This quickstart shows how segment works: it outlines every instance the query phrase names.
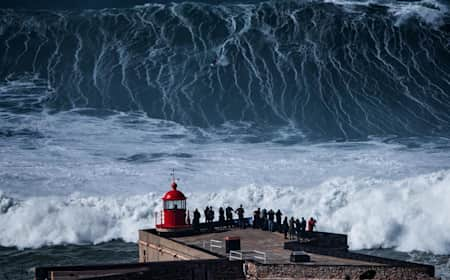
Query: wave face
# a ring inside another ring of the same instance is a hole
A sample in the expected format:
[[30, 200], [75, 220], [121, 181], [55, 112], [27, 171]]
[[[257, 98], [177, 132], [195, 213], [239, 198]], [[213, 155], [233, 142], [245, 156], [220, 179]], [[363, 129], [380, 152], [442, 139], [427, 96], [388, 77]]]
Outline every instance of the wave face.
[[[134, 8], [72, 11], [26, 11], [0, 10], [0, 78], [10, 80], [22, 75], [32, 75], [46, 81], [48, 89], [41, 105], [56, 111], [85, 107], [123, 111], [143, 111], [153, 118], [175, 121], [184, 125], [211, 127], [234, 121], [250, 122], [259, 126], [289, 125], [298, 128], [308, 136], [345, 139], [366, 138], [371, 135], [418, 136], [422, 135], [449, 136], [450, 117], [450, 17], [447, 5], [428, 0], [410, 3], [382, 1], [370, 2], [332, 1], [273, 1], [257, 3], [215, 5], [204, 3], [151, 4]], [[14, 106], [6, 102], [0, 106]]]

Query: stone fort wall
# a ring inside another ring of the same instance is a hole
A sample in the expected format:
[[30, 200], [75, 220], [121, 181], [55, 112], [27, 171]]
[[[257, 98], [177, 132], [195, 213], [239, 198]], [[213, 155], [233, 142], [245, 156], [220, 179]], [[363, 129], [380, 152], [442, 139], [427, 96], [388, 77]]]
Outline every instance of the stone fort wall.
[[[246, 271], [247, 279], [251, 280], [262, 279], [322, 279], [373, 279], [396, 280], [404, 279], [407, 280], [417, 280], [436, 279], [429, 275], [429, 271], [423, 267], [386, 266], [369, 266], [337, 265], [313, 265], [291, 264], [258, 264], [246, 262]], [[370, 276], [372, 278], [364, 278], [364, 275]]]

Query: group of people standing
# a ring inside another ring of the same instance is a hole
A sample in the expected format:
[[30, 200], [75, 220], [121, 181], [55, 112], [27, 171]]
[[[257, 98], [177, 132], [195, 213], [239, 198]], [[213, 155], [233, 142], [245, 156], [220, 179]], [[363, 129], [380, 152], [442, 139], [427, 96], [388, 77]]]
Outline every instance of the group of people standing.
[[[230, 205], [224, 209], [223, 207], [219, 207], [218, 212], [218, 220], [217, 227], [231, 227], [234, 225], [233, 218], [233, 213], [236, 213], [238, 216], [238, 226], [242, 228], [246, 228], [246, 223], [244, 217], [245, 210], [241, 204], [235, 211]], [[209, 230], [212, 230], [214, 226], [215, 212], [212, 206], [207, 206], [204, 210], [204, 218]], [[200, 224], [201, 214], [196, 207], [193, 214], [193, 220], [192, 224], [194, 231], [200, 231]]]
[[253, 212], [253, 228], [257, 228], [273, 232], [277, 231], [284, 234], [285, 239], [288, 239], [288, 233], [290, 240], [297, 238], [297, 240], [306, 236], [306, 231], [311, 232], [313, 231], [316, 225], [317, 221], [311, 217], [307, 223], [303, 216], [300, 220], [292, 217], [288, 220], [287, 215], [282, 222], [282, 213], [279, 208], [275, 213], [272, 209], [268, 210], [259, 208]]
[[[253, 212], [253, 228], [273, 232], [277, 231], [284, 234], [285, 239], [288, 239], [288, 234], [290, 240], [297, 238], [297, 240], [306, 236], [306, 232], [312, 232], [316, 226], [317, 221], [311, 217], [307, 222], [303, 217], [300, 219], [292, 217], [288, 220], [286, 215], [282, 221], [282, 212], [278, 209], [275, 213], [272, 209], [268, 210], [259, 208]], [[231, 227], [235, 225], [233, 218], [235, 212], [238, 216], [237, 225], [241, 228], [246, 228], [247, 221], [244, 217], [245, 211], [242, 204], [236, 210], [229, 206], [225, 208], [219, 206], [218, 213], [218, 222], [214, 224], [215, 216], [215, 212], [212, 206], [207, 206], [204, 210], [203, 214], [204, 214], [205, 223], [210, 231], [214, 230], [214, 226], [223, 227]], [[199, 232], [201, 215], [198, 209], [194, 209], [192, 225], [195, 232]]]
[[289, 234], [289, 239], [292, 240], [296, 237], [298, 241], [301, 237], [302, 238], [306, 237], [306, 232], [312, 232], [316, 226], [317, 221], [313, 218], [311, 216], [307, 223], [303, 216], [300, 221], [298, 218], [294, 220], [294, 216], [293, 218], [292, 216], [288, 223], [287, 218], [286, 216], [284, 222], [283, 220], [284, 232], [283, 230], [285, 239], [287, 239], [288, 232]]

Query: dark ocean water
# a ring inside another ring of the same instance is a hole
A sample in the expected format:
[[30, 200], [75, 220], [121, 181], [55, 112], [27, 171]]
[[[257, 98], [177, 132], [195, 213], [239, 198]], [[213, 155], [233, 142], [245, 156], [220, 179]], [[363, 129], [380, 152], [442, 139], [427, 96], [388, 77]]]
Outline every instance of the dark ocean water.
[[34, 267], [39, 266], [53, 266], [97, 264], [138, 262], [138, 246], [134, 243], [127, 243], [119, 241], [112, 241], [93, 246], [85, 245], [63, 245], [47, 247], [43, 247], [38, 249], [32, 249], [18, 250], [15, 248], [10, 248], [0, 247], [0, 254], [1, 258], [0, 265], [0, 279], [4, 280], [21, 279], [33, 279], [34, 275]]
[[450, 221], [450, 15], [448, 2], [435, 0], [405, 1], [382, 0], [364, 1], [322, 0], [165, 2], [117, 1], [39, 1], [20, 0], [0, 2], [0, 247], [0, 279], [29, 279], [35, 265], [74, 264], [136, 261], [136, 230], [154, 225], [154, 212], [161, 208], [160, 196], [168, 187], [170, 169], [175, 168], [183, 191], [188, 195], [188, 208], [244, 204], [247, 209], [262, 207], [280, 209], [286, 214], [317, 217], [319, 229], [349, 234], [350, 248], [384, 256], [434, 264], [442, 277], [449, 279]]

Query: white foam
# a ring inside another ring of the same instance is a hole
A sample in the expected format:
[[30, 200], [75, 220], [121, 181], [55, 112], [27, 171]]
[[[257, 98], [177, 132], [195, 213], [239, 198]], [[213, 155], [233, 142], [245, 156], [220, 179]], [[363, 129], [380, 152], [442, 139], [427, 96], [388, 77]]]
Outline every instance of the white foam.
[[357, 6], [379, 5], [387, 7], [390, 14], [396, 18], [396, 24], [400, 25], [413, 17], [418, 18], [430, 25], [439, 26], [444, 23], [443, 18], [448, 15], [448, 7], [447, 5], [436, 0], [425, 0], [408, 2], [406, 1], [374, 0], [361, 1], [355, 0], [324, 0], [324, 2], [331, 3], [347, 8], [351, 8]]
[[74, 195], [68, 197], [34, 197], [22, 201], [0, 216], [1, 228], [0, 242], [1, 246], [34, 247], [40, 247], [44, 245], [98, 243], [118, 238], [132, 242], [137, 240], [137, 229], [150, 224], [153, 211], [159, 203], [159, 197], [153, 194], [134, 196], [124, 198], [110, 197], [81, 197]]
[[340, 232], [348, 234], [351, 249], [374, 248], [382, 247], [387, 248], [394, 247], [399, 250], [406, 251], [416, 250], [429, 251], [448, 254], [450, 250], [450, 236], [447, 234], [450, 230], [450, 170], [438, 172], [400, 180], [382, 180], [370, 178], [362, 178], [358, 179], [353, 177], [331, 179], [314, 188], [303, 190], [292, 187], [286, 188], [258, 187], [254, 186], [250, 187], [240, 188], [231, 195], [226, 191], [206, 197], [218, 205], [232, 202], [247, 205], [253, 208], [258, 206], [265, 207], [281, 208], [283, 212], [298, 216], [315, 216], [319, 221], [319, 230]]
[[448, 12], [447, 6], [440, 3], [436, 1], [430, 0], [422, 0], [424, 1], [403, 4], [397, 5], [390, 5], [390, 11], [397, 19], [397, 25], [401, 24], [411, 18], [416, 17], [421, 19], [425, 22], [432, 25], [439, 26], [444, 23], [443, 18]]
[[[241, 203], [246, 207], [248, 216], [255, 207], [280, 208], [285, 214], [306, 217], [313, 216], [318, 219], [318, 230], [348, 233], [351, 249], [390, 247], [405, 251], [418, 250], [447, 254], [450, 252], [450, 215], [450, 169], [400, 180], [384, 180], [369, 178], [339, 177], [330, 179], [313, 188], [304, 189], [293, 186], [267, 186], [255, 185], [243, 186], [233, 190], [227, 189], [214, 192], [186, 192], [189, 198], [188, 205], [191, 210], [196, 207], [202, 209], [206, 203], [217, 207], [225, 205], [236, 207]], [[66, 197], [40, 197], [28, 198], [17, 203], [8, 203], [9, 209], [0, 215], [0, 242], [1, 246], [38, 247], [43, 245], [69, 243], [97, 243], [119, 238], [131, 242], [136, 242], [138, 229], [154, 226], [154, 212], [160, 210], [160, 194], [150, 193], [121, 198], [118, 194], [106, 197], [84, 196], [77, 194]]]

